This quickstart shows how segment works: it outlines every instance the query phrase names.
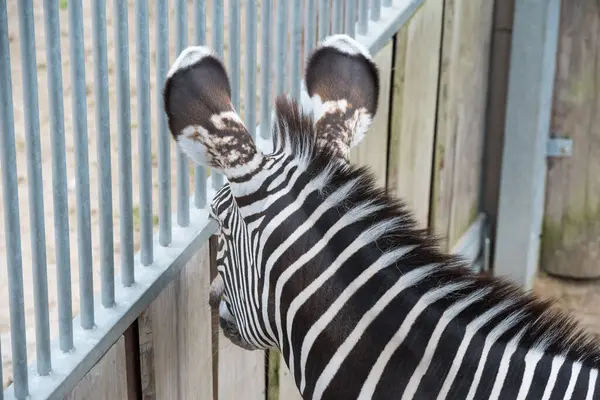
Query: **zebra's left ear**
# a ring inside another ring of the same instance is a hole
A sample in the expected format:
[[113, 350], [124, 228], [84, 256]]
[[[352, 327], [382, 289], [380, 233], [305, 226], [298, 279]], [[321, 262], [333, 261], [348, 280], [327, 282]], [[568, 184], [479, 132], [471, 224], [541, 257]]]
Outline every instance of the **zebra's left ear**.
[[331, 148], [343, 157], [347, 158], [349, 151], [363, 139], [377, 110], [379, 91], [379, 72], [367, 49], [347, 35], [334, 35], [324, 39], [310, 57], [307, 64], [305, 80], [307, 91], [311, 99], [313, 116], [315, 123], [318, 145]]
[[231, 103], [229, 79], [222, 63], [207, 47], [196, 46], [187, 48], [178, 56], [168, 73], [164, 91], [164, 105], [171, 133], [181, 150], [196, 163], [213, 168], [223, 173], [230, 179], [243, 176], [256, 169], [263, 157]]

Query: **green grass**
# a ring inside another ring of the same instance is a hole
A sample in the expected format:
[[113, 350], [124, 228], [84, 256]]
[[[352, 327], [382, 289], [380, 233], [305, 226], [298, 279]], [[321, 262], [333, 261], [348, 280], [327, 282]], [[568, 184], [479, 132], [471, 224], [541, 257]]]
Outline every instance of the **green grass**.
[[68, 5], [68, 0], [60, 0], [59, 3], [59, 8], [62, 10], [66, 9]]

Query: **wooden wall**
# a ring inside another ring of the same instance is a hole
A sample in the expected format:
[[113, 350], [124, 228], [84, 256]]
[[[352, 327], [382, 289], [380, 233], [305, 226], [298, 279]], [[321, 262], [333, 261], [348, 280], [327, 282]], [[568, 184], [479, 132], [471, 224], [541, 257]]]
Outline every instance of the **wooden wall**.
[[126, 361], [125, 342], [122, 335], [119, 339], [103, 357], [86, 375], [75, 387], [64, 400], [85, 400], [93, 398], [99, 400], [127, 399], [128, 392], [126, 368]]
[[445, 0], [437, 120], [432, 201], [430, 222], [435, 233], [444, 239], [450, 249], [473, 222], [478, 214], [481, 186], [482, 156], [486, 110], [488, 73], [493, 11], [493, 1], [485, 0]]
[[545, 271], [562, 276], [585, 278], [600, 278], [600, 44], [600, 3], [596, 0], [562, 1], [556, 77], [555, 81], [552, 123], [552, 135], [573, 139], [573, 151], [570, 157], [548, 159], [548, 166], [545, 211], [542, 235], [541, 266]]
[[388, 186], [391, 192], [404, 199], [414, 212], [422, 226], [427, 227], [439, 236], [447, 248], [451, 248], [474, 221], [480, 208], [482, 154], [485, 126], [488, 72], [494, 2], [490, 0], [428, 0], [406, 26], [397, 34], [394, 76]]
[[140, 334], [142, 389], [144, 399], [186, 399], [190, 398], [211, 399], [213, 394], [212, 368], [213, 364], [211, 311], [208, 305], [209, 279], [209, 246], [205, 245], [188, 263], [181, 271], [178, 277], [168, 285], [151, 305], [140, 322]]
[[428, 226], [430, 206], [433, 159], [439, 74], [440, 48], [444, 2], [439, 0], [427, 1], [410, 21], [398, 33], [396, 39], [396, 57], [395, 61], [391, 129], [390, 135], [389, 182], [388, 186], [391, 193], [405, 200], [408, 206], [413, 210], [419, 223], [424, 227]]

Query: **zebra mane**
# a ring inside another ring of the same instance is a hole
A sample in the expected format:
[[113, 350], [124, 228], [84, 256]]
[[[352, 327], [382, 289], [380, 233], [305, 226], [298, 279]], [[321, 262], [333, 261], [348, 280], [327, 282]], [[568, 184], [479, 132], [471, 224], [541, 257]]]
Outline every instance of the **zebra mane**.
[[275, 153], [284, 153], [295, 157], [301, 160], [305, 163], [309, 162], [315, 155], [317, 140], [315, 132], [314, 122], [312, 116], [312, 110], [300, 105], [288, 96], [281, 95], [276, 98], [275, 103], [274, 117], [272, 123], [272, 128], [273, 148]]
[[480, 315], [497, 305], [507, 304], [504, 310], [489, 320], [499, 322], [514, 318], [518, 322], [508, 331], [515, 335], [522, 332], [520, 347], [535, 348], [596, 368], [600, 367], [600, 340], [595, 336], [583, 330], [573, 317], [554, 306], [555, 301], [544, 300], [504, 279], [477, 274], [468, 269], [464, 260], [443, 250], [439, 244], [439, 239], [426, 230], [419, 228], [416, 220], [403, 201], [388, 195], [384, 189], [377, 186], [375, 178], [368, 168], [351, 165], [336, 155], [332, 149], [317, 145], [318, 138], [311, 114], [307, 113], [293, 100], [288, 97], [280, 96], [276, 99], [275, 116], [273, 127], [274, 152], [297, 158], [308, 174], [315, 176], [326, 170], [331, 170], [329, 182], [323, 190], [329, 194], [351, 180], [358, 180], [354, 191], [343, 204], [343, 212], [348, 212], [359, 205], [369, 201], [382, 207], [364, 223], [371, 225], [394, 218], [402, 222], [383, 234], [375, 243], [384, 254], [405, 246], [414, 247], [396, 263], [398, 273], [389, 278], [395, 280], [413, 268], [433, 264], [441, 266], [426, 281], [423, 285], [438, 286], [456, 283], [468, 283], [466, 288], [458, 290], [452, 297], [466, 297], [478, 291], [483, 293], [480, 300], [467, 311]]

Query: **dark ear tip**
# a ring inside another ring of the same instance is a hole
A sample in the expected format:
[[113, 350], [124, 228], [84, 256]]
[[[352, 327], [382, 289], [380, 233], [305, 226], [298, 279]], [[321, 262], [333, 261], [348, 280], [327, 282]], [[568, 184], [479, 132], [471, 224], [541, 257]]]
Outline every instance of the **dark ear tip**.
[[205, 125], [213, 114], [231, 110], [230, 97], [230, 89], [228, 75], [223, 63], [210, 48], [203, 46], [190, 46], [183, 50], [172, 64], [167, 74], [163, 90], [163, 105], [169, 127], [174, 137], [178, 136], [183, 128], [190, 125]]
[[190, 46], [183, 50], [172, 64], [167, 74], [165, 84], [163, 90], [163, 98], [164, 106], [168, 115], [169, 111], [169, 106], [168, 101], [171, 89], [171, 83], [175, 75], [199, 65], [201, 62], [209, 60], [216, 62], [224, 69], [224, 68], [221, 62], [210, 48], [205, 46]]
[[368, 49], [356, 40], [346, 34], [335, 34], [327, 37], [321, 41], [310, 57], [306, 66], [305, 81], [308, 94], [311, 98], [316, 95], [323, 101], [345, 100], [355, 108], [365, 107], [372, 116], [376, 113], [379, 94], [379, 70]]
[[350, 36], [343, 34], [335, 34], [327, 37], [320, 42], [308, 59], [306, 67], [306, 82], [307, 88], [310, 92], [311, 87], [315, 80], [322, 80], [326, 75], [337, 74], [341, 73], [344, 67], [349, 68], [348, 72], [352, 75], [358, 72], [351, 67], [353, 65], [359, 65], [362, 72], [367, 74], [370, 81], [374, 80], [373, 84], [378, 87], [379, 81], [379, 70], [372, 57], [368, 49]]

